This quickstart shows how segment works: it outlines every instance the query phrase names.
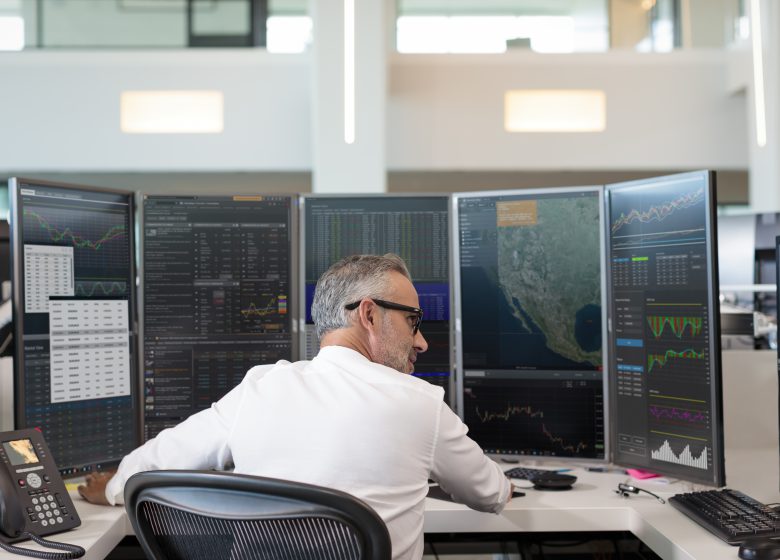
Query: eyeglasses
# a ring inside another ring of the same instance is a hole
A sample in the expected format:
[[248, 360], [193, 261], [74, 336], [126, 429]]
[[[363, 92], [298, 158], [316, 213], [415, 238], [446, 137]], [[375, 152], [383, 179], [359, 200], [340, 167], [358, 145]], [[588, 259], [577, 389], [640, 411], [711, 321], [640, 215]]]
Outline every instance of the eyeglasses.
[[[416, 318], [414, 324], [412, 325], [413, 331], [413, 335], [416, 335], [419, 330], [423, 315], [423, 310], [419, 308], [404, 305], [379, 299], [369, 298], [377, 305], [386, 309], [397, 310], [406, 312], [416, 314]], [[345, 309], [350, 311], [356, 309], [360, 304], [362, 300], [358, 300], [358, 301], [345, 305]]]

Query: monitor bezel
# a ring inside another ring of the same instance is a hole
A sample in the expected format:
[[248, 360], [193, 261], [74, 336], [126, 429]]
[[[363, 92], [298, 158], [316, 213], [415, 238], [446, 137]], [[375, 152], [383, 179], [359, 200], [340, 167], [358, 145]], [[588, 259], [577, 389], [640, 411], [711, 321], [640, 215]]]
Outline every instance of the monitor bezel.
[[[135, 440], [132, 447], [137, 447], [142, 440], [141, 409], [141, 395], [138, 382], [140, 361], [138, 357], [139, 346], [138, 297], [137, 293], [138, 275], [136, 264], [135, 229], [137, 222], [135, 195], [133, 191], [21, 177], [11, 177], [8, 182], [10, 209], [9, 219], [10, 231], [10, 244], [12, 268], [12, 305], [14, 321], [14, 358], [13, 362], [14, 388], [14, 429], [26, 428], [26, 416], [24, 408], [24, 394], [26, 386], [23, 340], [24, 336], [24, 286], [22, 270], [23, 258], [23, 220], [19, 219], [21, 206], [22, 188], [26, 186], [82, 191], [89, 193], [102, 193], [123, 196], [127, 199], [130, 225], [128, 239], [130, 255], [130, 277], [132, 285], [129, 289], [129, 313], [132, 327], [129, 344], [130, 354], [130, 376], [136, 375], [136, 382], [131, 381], [132, 408], [135, 419]], [[123, 457], [115, 457], [103, 461], [81, 465], [58, 465], [59, 470], [72, 471], [61, 474], [65, 478], [82, 476], [88, 472], [94, 472], [98, 463], [103, 469], [118, 465]]]
[[[298, 315], [300, 360], [310, 359], [305, 355], [306, 347], [306, 258], [306, 202], [310, 200], [333, 199], [406, 199], [435, 198], [444, 200], [449, 224], [447, 230], [449, 238], [451, 232], [452, 216], [450, 203], [451, 195], [438, 193], [365, 193], [361, 194], [341, 193], [312, 193], [300, 195], [299, 214], [299, 272], [300, 276], [299, 293], [300, 306]], [[456, 405], [455, 401], [456, 375], [454, 357], [454, 339], [453, 330], [454, 318], [452, 270], [453, 257], [451, 239], [447, 239], [448, 260], [450, 311], [449, 341], [450, 345], [450, 379], [448, 384], [449, 404], [453, 409]]]
[[462, 320], [459, 231], [460, 221], [459, 201], [466, 199], [493, 197], [520, 197], [531, 198], [536, 196], [553, 195], [572, 193], [596, 193], [598, 197], [601, 289], [602, 345], [602, 384], [604, 431], [604, 452], [601, 458], [585, 458], [576, 456], [495, 454], [496, 457], [513, 461], [548, 463], [571, 463], [604, 464], [610, 461], [611, 453], [611, 428], [608, 380], [609, 344], [607, 337], [607, 295], [606, 266], [604, 224], [606, 219], [604, 202], [605, 196], [603, 185], [552, 187], [525, 189], [473, 191], [453, 194], [451, 198], [451, 270], [454, 295], [453, 301], [454, 333], [456, 355], [455, 361], [457, 412], [464, 422], [464, 387], [465, 369], [463, 364], [462, 329]]
[[[212, 199], [254, 196], [268, 198], [286, 198], [290, 200], [289, 211], [289, 248], [290, 298], [288, 302], [291, 325], [291, 356], [293, 360], [299, 359], [299, 339], [297, 329], [298, 325], [296, 319], [299, 306], [296, 297], [292, 297], [296, 291], [295, 287], [299, 279], [298, 258], [297, 253], [299, 242], [299, 230], [298, 217], [299, 213], [296, 207], [300, 205], [300, 195], [285, 193], [230, 193], [215, 195], [176, 192], [159, 194], [153, 194], [141, 191], [136, 193], [138, 197], [139, 224], [138, 239], [138, 276], [140, 280], [138, 294], [139, 336], [139, 356], [145, 356], [145, 282], [144, 277], [145, 253], [146, 199]], [[146, 420], [145, 407], [142, 402], [140, 414], [140, 437], [142, 441], [146, 440], [145, 436]], [[139, 359], [139, 394], [143, 395], [144, 381], [142, 366], [143, 361]]]
[[[613, 459], [616, 465], [640, 469], [651, 470], [660, 474], [704, 484], [720, 487], [725, 486], [725, 462], [722, 381], [722, 371], [717, 247], [717, 208], [715, 171], [700, 170], [690, 172], [610, 184], [606, 185], [605, 196], [605, 225], [607, 262], [611, 262], [612, 255], [610, 226], [611, 208], [611, 192], [672, 182], [691, 181], [702, 178], [705, 182], [705, 223], [707, 239], [705, 243], [708, 268], [707, 274], [710, 335], [710, 364], [712, 409], [716, 417], [713, 421], [714, 432], [713, 447], [713, 478], [700, 478], [692, 476], [681, 476], [679, 472], [645, 464]], [[612, 442], [612, 450], [617, 450], [618, 419], [615, 409], [610, 413], [613, 419]], [[610, 400], [616, 407], [617, 401], [615, 396], [616, 386], [614, 379], [610, 379]], [[614, 314], [612, 297], [610, 297], [609, 314], [610, 326]], [[607, 267], [610, 293], [612, 289], [611, 267]], [[615, 376], [615, 371], [610, 367], [610, 377]]]

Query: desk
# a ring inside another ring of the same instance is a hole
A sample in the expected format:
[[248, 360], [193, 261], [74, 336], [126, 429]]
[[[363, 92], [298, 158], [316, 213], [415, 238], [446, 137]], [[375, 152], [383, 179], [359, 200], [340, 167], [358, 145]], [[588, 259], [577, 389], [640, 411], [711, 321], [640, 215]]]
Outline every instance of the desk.
[[[735, 560], [738, 548], [729, 546], [667, 504], [663, 505], [644, 494], [624, 499], [613, 492], [618, 483], [627, 480], [625, 475], [613, 473], [591, 473], [579, 468], [573, 472], [579, 479], [573, 490], [564, 492], [544, 492], [528, 490], [526, 497], [513, 499], [501, 515], [478, 513], [458, 504], [427, 499], [424, 526], [425, 533], [630, 531], [663, 558], [677, 560]], [[730, 486], [766, 503], [780, 502], [780, 474], [778, 466], [778, 383], [775, 352], [734, 351], [723, 353], [725, 444], [727, 482]], [[124, 536], [134, 534], [123, 508], [95, 506], [87, 503], [74, 493], [73, 498], [83, 524], [79, 529], [52, 537], [83, 546], [87, 551], [87, 560], [103, 559]], [[633, 483], [666, 498], [676, 493], [688, 492], [696, 489], [688, 483], [662, 484], [651, 480]], [[17, 559], [21, 557], [0, 552], [0, 560]], [[540, 468], [554, 468], [552, 464]]]
[[[645, 494], [623, 498], [613, 492], [618, 483], [627, 481], [627, 476], [615, 473], [592, 473], [577, 468], [572, 472], [579, 477], [572, 491], [554, 492], [526, 490], [526, 497], [514, 499], [500, 515], [482, 514], [456, 504], [428, 499], [426, 506], [424, 529], [426, 533], [451, 532], [507, 532], [630, 531], [664, 559], [709, 560], [724, 559], [735, 560], [738, 549], [724, 543], [668, 504], [662, 504], [652, 497]], [[667, 498], [676, 493], [694, 490], [689, 483], [666, 484], [649, 481], [635, 481], [631, 483]]]
[[[581, 531], [630, 531], [663, 558], [678, 560], [735, 560], [738, 548], [725, 544], [669, 505], [663, 505], [650, 496], [642, 494], [625, 499], [613, 493], [618, 483], [626, 481], [627, 476], [616, 473], [592, 473], [578, 467], [572, 472], [579, 477], [573, 490], [561, 492], [526, 491], [526, 497], [513, 499], [501, 515], [480, 513], [450, 502], [427, 499], [424, 528], [425, 533], [534, 532]], [[83, 523], [79, 529], [51, 537], [82, 546], [87, 550], [87, 560], [103, 559], [124, 536], [134, 534], [123, 508], [89, 505], [73, 492], [74, 502]], [[692, 490], [689, 483], [665, 484], [649, 481], [634, 483], [666, 498], [675, 493]], [[0, 552], [0, 560], [17, 559], [21, 557]], [[39, 548], [29, 544], [23, 545], [32, 548]]]

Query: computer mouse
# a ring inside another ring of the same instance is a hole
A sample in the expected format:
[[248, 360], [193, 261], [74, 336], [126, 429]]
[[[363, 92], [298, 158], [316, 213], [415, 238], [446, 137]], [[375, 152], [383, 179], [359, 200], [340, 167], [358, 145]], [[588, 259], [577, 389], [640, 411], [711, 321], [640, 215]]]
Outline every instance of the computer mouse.
[[752, 539], [744, 542], [739, 548], [738, 557], [744, 560], [769, 560], [780, 559], [780, 542], [766, 539]]
[[528, 480], [533, 483], [534, 489], [541, 490], [569, 490], [576, 481], [577, 477], [573, 475], [564, 474], [550, 471], [552, 472], [539, 473], [528, 477]]

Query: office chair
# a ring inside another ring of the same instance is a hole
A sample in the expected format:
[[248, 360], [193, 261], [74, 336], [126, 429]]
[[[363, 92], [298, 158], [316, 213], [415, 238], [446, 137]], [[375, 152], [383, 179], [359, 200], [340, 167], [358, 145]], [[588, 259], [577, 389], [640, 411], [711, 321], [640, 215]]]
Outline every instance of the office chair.
[[133, 475], [127, 482], [124, 493], [126, 508], [136, 535], [147, 557], [156, 560], [194, 559], [313, 560], [390, 560], [391, 546], [388, 530], [379, 516], [363, 502], [341, 491], [296, 482], [213, 471], [149, 471]]

